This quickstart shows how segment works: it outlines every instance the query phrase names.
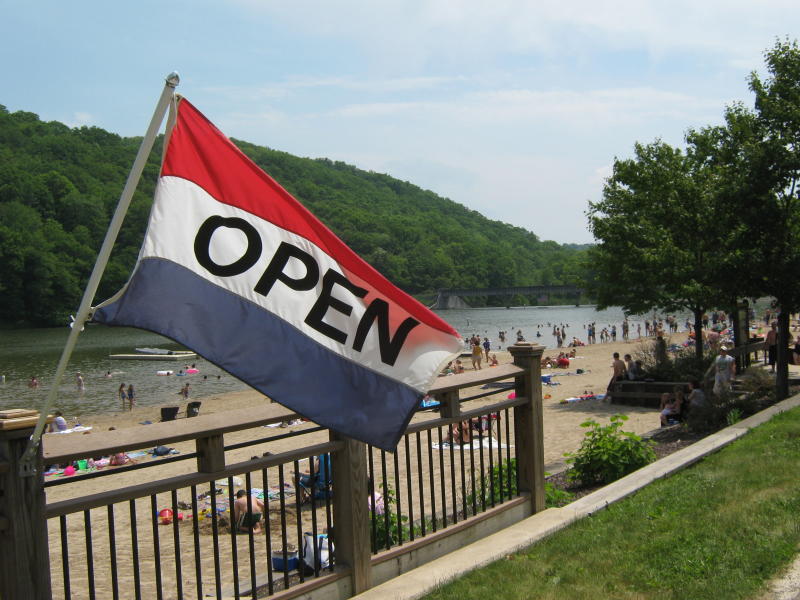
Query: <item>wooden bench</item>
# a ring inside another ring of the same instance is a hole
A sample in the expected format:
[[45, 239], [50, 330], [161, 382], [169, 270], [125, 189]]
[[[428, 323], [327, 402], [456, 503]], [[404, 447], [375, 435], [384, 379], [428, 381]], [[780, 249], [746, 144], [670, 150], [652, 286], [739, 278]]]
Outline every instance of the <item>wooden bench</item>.
[[688, 394], [688, 382], [683, 382], [627, 381], [616, 382], [611, 385], [610, 392], [610, 399], [611, 403], [659, 409], [660, 405], [660, 400], [663, 393], [673, 393], [675, 386], [682, 386], [686, 394]]

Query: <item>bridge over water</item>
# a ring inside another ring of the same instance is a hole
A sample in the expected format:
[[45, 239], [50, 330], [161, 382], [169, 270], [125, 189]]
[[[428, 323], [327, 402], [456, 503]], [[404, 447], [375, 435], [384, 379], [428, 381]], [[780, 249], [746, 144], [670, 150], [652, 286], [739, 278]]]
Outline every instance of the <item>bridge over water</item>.
[[575, 286], [563, 285], [549, 286], [526, 286], [473, 289], [462, 288], [442, 289], [438, 291], [438, 295], [433, 308], [439, 309], [458, 308], [468, 308], [468, 304], [464, 302], [463, 298], [473, 297], [504, 296], [510, 298], [517, 295], [536, 296], [540, 302], [547, 302], [551, 295], [557, 295], [563, 297], [573, 297], [576, 305], [578, 304], [583, 290]]

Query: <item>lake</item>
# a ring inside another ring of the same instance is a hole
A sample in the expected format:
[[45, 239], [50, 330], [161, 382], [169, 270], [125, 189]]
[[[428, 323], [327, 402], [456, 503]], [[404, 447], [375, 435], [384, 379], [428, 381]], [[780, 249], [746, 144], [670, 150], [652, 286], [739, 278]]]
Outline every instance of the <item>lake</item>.
[[[177, 372], [185, 364], [169, 361], [109, 360], [109, 354], [134, 352], [136, 347], [179, 348], [174, 342], [150, 332], [135, 329], [89, 325], [81, 335], [59, 390], [56, 405], [66, 416], [122, 410], [116, 393], [121, 383], [134, 385], [139, 406], [154, 406], [179, 403], [178, 392], [185, 382], [191, 383], [191, 398], [198, 399], [212, 395], [249, 389], [246, 385], [200, 357], [194, 361], [201, 373], [184, 377], [156, 375], [156, 371], [170, 369]], [[498, 331], [508, 331], [507, 342], [512, 344], [519, 328], [527, 340], [554, 347], [553, 326], [566, 325], [568, 340], [574, 335], [585, 341], [585, 324], [595, 321], [599, 329], [622, 322], [624, 316], [621, 309], [615, 308], [597, 312], [593, 306], [557, 306], [553, 307], [536, 307], [469, 309], [451, 309], [437, 312], [465, 337], [476, 334], [490, 338], [493, 349], [501, 346]], [[56, 329], [0, 330], [0, 375], [5, 375], [5, 383], [0, 384], [0, 408], [39, 408], [43, 403], [69, 332], [67, 327]], [[80, 370], [85, 380], [85, 392], [78, 392], [74, 376]], [[39, 389], [29, 389], [28, 380], [34, 375], [40, 380]], [[634, 338], [638, 321], [633, 319], [631, 331]], [[542, 337], [535, 337], [538, 330]], [[110, 370], [112, 377], [105, 377]]]

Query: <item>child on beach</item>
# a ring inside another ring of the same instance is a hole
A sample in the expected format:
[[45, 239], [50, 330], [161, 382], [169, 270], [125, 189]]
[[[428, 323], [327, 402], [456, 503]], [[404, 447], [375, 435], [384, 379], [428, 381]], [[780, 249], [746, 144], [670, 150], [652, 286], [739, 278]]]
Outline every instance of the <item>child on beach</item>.
[[134, 385], [130, 384], [127, 391], [127, 395], [129, 410], [133, 410], [135, 402], [135, 394]]
[[668, 424], [670, 419], [679, 416], [682, 399], [682, 389], [680, 394], [675, 394], [674, 398], [668, 393], [663, 393], [661, 397], [661, 408], [660, 419], [662, 428]]

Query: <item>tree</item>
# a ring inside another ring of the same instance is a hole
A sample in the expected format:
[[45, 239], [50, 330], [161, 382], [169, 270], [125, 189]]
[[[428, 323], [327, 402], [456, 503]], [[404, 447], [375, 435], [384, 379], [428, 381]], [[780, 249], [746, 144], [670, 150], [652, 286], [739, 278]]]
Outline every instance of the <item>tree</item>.
[[800, 52], [797, 42], [778, 41], [764, 56], [769, 76], [763, 81], [755, 71], [749, 76], [749, 86], [755, 97], [754, 110], [750, 111], [740, 104], [732, 105], [726, 112], [726, 125], [719, 139], [719, 162], [726, 170], [726, 221], [739, 224], [731, 230], [735, 233], [730, 250], [738, 253], [740, 266], [754, 275], [745, 286], [751, 295], [762, 294], [773, 296], [780, 307], [776, 390], [778, 398], [788, 397], [788, 373], [789, 315], [800, 307], [800, 188]]
[[[588, 252], [593, 274], [586, 286], [596, 297], [601, 308], [619, 304], [628, 313], [640, 314], [656, 308], [666, 310], [688, 309], [693, 313], [697, 335], [702, 329], [702, 314], [721, 300], [714, 282], [720, 271], [719, 248], [724, 231], [706, 227], [714, 221], [717, 210], [716, 180], [718, 175], [707, 154], [702, 135], [698, 134], [685, 153], [660, 141], [647, 145], [636, 144], [634, 159], [615, 160], [612, 176], [606, 181], [601, 202], [590, 203], [588, 214], [591, 230], [598, 244]], [[702, 343], [695, 344], [698, 359], [702, 358]]]

